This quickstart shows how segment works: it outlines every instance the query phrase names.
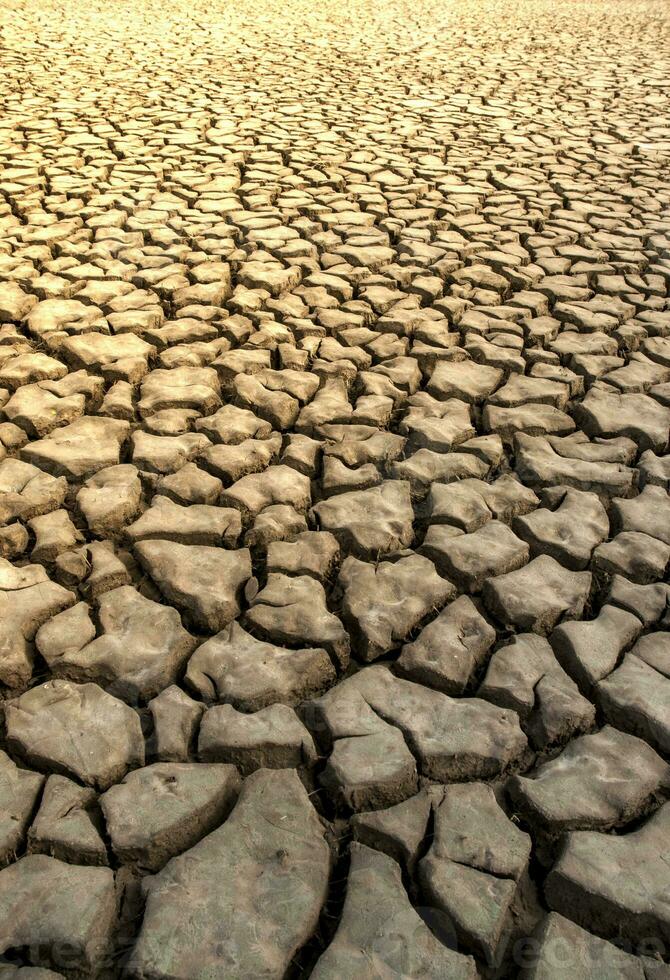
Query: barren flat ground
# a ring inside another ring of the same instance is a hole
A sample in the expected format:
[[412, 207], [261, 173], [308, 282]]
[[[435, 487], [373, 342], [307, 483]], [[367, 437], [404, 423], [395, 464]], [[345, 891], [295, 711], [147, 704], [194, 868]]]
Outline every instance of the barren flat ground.
[[670, 8], [664, 0], [320, 0], [117, 2], [6, 0], [0, 21], [0, 980], [475, 980], [669, 980], [670, 966]]

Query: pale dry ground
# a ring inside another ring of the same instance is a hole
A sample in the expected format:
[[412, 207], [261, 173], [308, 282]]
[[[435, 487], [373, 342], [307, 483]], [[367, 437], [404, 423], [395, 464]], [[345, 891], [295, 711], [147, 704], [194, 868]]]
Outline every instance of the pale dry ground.
[[670, 453], [670, 150], [668, 5], [662, 2], [458, 1], [31, 3], [3, 4], [0, 61], [0, 676], [4, 713], [0, 790], [0, 978], [131, 977], [155, 980], [490, 978], [665, 980], [670, 976], [670, 767]]

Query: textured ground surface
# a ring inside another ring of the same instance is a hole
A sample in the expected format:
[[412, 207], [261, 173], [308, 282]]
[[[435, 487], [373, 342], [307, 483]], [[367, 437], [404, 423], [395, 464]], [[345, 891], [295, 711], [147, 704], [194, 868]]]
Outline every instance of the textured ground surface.
[[670, 171], [668, 5], [660, 2], [439, 2], [69, 3], [7, 2], [2, 9], [0, 92], [0, 675], [4, 712], [0, 766], [0, 974], [3, 978], [130, 977], [158, 980], [531, 977], [666, 980], [670, 972], [670, 585]]

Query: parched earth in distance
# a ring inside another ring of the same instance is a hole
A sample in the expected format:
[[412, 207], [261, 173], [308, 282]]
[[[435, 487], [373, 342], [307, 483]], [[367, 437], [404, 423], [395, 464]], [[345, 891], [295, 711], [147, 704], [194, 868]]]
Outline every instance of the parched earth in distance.
[[0, 837], [0, 979], [131, 978], [138, 980], [472, 980], [666, 980], [670, 975], [670, 499], [670, 76], [669, 7], [661, 0], [431, 0], [118, 3], [12, 0], [1, 10], [0, 106]]

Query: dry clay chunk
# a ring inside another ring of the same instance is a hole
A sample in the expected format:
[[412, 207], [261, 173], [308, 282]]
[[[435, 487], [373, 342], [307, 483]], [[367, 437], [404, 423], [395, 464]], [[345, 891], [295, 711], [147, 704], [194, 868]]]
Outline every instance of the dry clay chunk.
[[54, 476], [64, 476], [76, 480], [92, 476], [100, 470], [119, 463], [121, 447], [128, 436], [130, 428], [128, 422], [92, 416], [85, 416], [53, 432], [45, 439], [30, 443], [19, 452], [22, 459], [39, 467]]
[[358, 706], [362, 713], [357, 720], [363, 723], [364, 735], [360, 728], [353, 737], [345, 737], [336, 740], [320, 781], [338, 801], [353, 810], [364, 810], [390, 806], [414, 795], [418, 786], [416, 762], [400, 731], [376, 716], [362, 699]]
[[311, 503], [311, 486], [309, 477], [286, 465], [269, 466], [263, 473], [254, 473], [244, 476], [222, 492], [220, 502], [225, 506], [235, 507], [241, 512], [243, 521], [248, 522], [254, 518], [269, 505], [280, 504], [289, 505], [299, 512], [305, 512]]
[[66, 863], [46, 855], [30, 855], [0, 872], [0, 951], [27, 946], [36, 965], [77, 971], [79, 976], [95, 976], [109, 949], [116, 920], [116, 897], [113, 872], [108, 868], [82, 867]]
[[410, 632], [428, 615], [440, 607], [456, 593], [452, 584], [438, 575], [432, 562], [417, 554], [410, 554], [394, 562], [381, 562], [375, 565], [362, 562], [352, 556], [346, 559], [340, 572], [339, 585], [343, 592], [342, 617], [352, 637], [355, 651], [362, 660], [371, 661], [383, 655], [403, 641]]
[[520, 715], [522, 726], [534, 748], [539, 750], [564, 742], [580, 731], [588, 730], [595, 721], [595, 706], [581, 694], [576, 684], [559, 664], [547, 639], [534, 634], [525, 633], [516, 635], [510, 643], [498, 648], [492, 657], [477, 695], [503, 707], [513, 709]]
[[351, 827], [354, 840], [387, 854], [408, 870], [412, 871], [419, 855], [422, 843], [426, 835], [432, 808], [432, 792], [430, 788], [390, 807], [365, 813], [354, 814], [351, 819]]
[[522, 954], [526, 969], [523, 974], [524, 980], [603, 980], [666, 980], [668, 968], [656, 959], [637, 958], [623, 948], [598, 937], [555, 912], [550, 912], [544, 919], [532, 937], [533, 944]]
[[129, 773], [121, 783], [108, 789], [100, 798], [100, 805], [105, 816], [108, 831], [115, 854], [121, 862], [156, 871], [172, 857], [186, 850], [224, 821], [234, 803], [240, 788], [240, 780], [235, 766], [173, 763], [158, 763]]
[[424, 980], [474, 980], [478, 975], [473, 959], [449, 948], [438, 941], [413, 908], [403, 886], [399, 867], [393, 859], [359, 843], [351, 844], [351, 859], [344, 910], [338, 929], [328, 949], [322, 954], [311, 975], [314, 980], [340, 980], [346, 976], [360, 980], [377, 980], [381, 977], [420, 977]]
[[252, 599], [244, 621], [254, 632], [271, 642], [299, 647], [312, 646], [325, 648], [340, 667], [345, 668], [349, 661], [350, 643], [348, 635], [339, 619], [327, 609], [325, 588], [310, 576], [288, 576], [277, 573], [270, 573], [267, 578], [267, 585]]
[[193, 700], [175, 684], [163, 689], [160, 694], [149, 702], [148, 707], [152, 717], [154, 729], [149, 743], [154, 756], [161, 761], [172, 762], [186, 762], [189, 758], [201, 717], [205, 709], [203, 705]]
[[663, 671], [632, 652], [625, 656], [621, 665], [596, 686], [596, 696], [598, 705], [607, 721], [621, 729], [645, 739], [654, 749], [667, 755], [670, 751], [670, 679], [667, 665]]
[[436, 811], [434, 837], [430, 849], [419, 865], [419, 877], [425, 892], [432, 904], [444, 912], [453, 925], [457, 939], [492, 964], [506, 944], [512, 928], [511, 908], [517, 891], [517, 881], [526, 869], [531, 849], [531, 839], [508, 818], [497, 802], [492, 789], [481, 782], [447, 787]]
[[473, 601], [467, 596], [461, 596], [442, 610], [419, 634], [413, 642], [405, 644], [395, 667], [402, 676], [449, 694], [461, 694], [475, 672], [480, 668], [496, 639], [496, 632], [484, 617]]
[[202, 719], [198, 744], [198, 755], [204, 761], [233, 763], [245, 775], [261, 767], [274, 769], [310, 766], [316, 761], [316, 752], [312, 737], [299, 719], [294, 710], [287, 705], [275, 704], [251, 714], [239, 712], [229, 704], [210, 707]]
[[101, 537], [106, 537], [117, 533], [137, 515], [140, 507], [142, 490], [136, 467], [129, 464], [120, 464], [107, 467], [96, 473], [88, 479], [77, 495], [77, 505], [84, 517], [91, 533]]
[[340, 551], [336, 538], [328, 532], [306, 531], [301, 533], [292, 541], [279, 541], [271, 542], [268, 547], [266, 564], [268, 572], [277, 572], [298, 575], [311, 575], [325, 585], [339, 557]]
[[418, 684], [396, 678], [385, 665], [369, 666], [343, 681], [325, 695], [310, 704], [310, 717], [322, 736], [327, 733], [333, 738], [360, 735], [356, 720], [361, 702], [367, 705], [375, 719], [384, 721], [399, 728], [416, 758], [420, 772], [429, 778], [444, 781], [493, 777], [500, 774], [526, 753], [527, 742], [514, 712], [498, 708], [478, 698], [452, 698]]
[[562, 666], [577, 682], [583, 690], [588, 691], [592, 685], [610, 673], [617, 664], [623, 652], [635, 641], [642, 627], [638, 618], [630, 613], [605, 603], [594, 620], [571, 621], [559, 625], [551, 634], [549, 640], [556, 655]]
[[0, 462], [0, 520], [5, 523], [19, 517], [26, 520], [59, 508], [65, 499], [68, 488], [67, 478], [63, 477], [53, 477], [30, 464], [14, 458], [7, 458]]
[[243, 587], [251, 576], [251, 557], [248, 549], [230, 551], [213, 547], [177, 544], [166, 540], [154, 541], [139, 542], [134, 548], [140, 562], [168, 600], [186, 613], [198, 628], [213, 633], [220, 631], [240, 614]]
[[10, 749], [24, 758], [32, 766], [69, 775], [89, 786], [104, 789], [122, 777], [128, 769], [144, 764], [144, 742], [139, 717], [135, 711], [94, 684], [79, 684], [57, 679], [45, 683], [8, 702], [6, 709], [7, 743]]
[[642, 740], [607, 726], [597, 733], [585, 735], [570, 742], [559, 756], [543, 764], [528, 776], [512, 776], [508, 788], [518, 809], [529, 823], [552, 835], [569, 830], [609, 830], [636, 819], [670, 795], [670, 767]]
[[507, 525], [497, 520], [491, 520], [475, 531], [454, 537], [450, 526], [433, 525], [429, 529], [420, 551], [434, 561], [440, 573], [450, 578], [464, 591], [478, 593], [487, 579], [520, 568], [529, 560], [529, 546], [517, 537]]
[[5, 752], [0, 751], [0, 865], [4, 866], [12, 861], [22, 845], [37, 801], [44, 782], [44, 776], [26, 769], [19, 768]]
[[514, 532], [529, 544], [532, 557], [547, 554], [572, 570], [583, 570], [588, 566], [593, 550], [607, 538], [609, 531], [609, 522], [606, 510], [595, 493], [587, 493], [568, 487], [551, 487], [543, 494], [543, 503], [548, 504], [528, 515], [517, 516], [513, 523]]
[[47, 778], [39, 810], [30, 828], [28, 836], [28, 850], [32, 853], [44, 853], [71, 863], [86, 865], [108, 865], [107, 849], [101, 833], [102, 819], [95, 806], [96, 792], [88, 787], [83, 787], [64, 776], [53, 774]]
[[586, 492], [592, 492], [605, 497], [630, 497], [635, 493], [636, 471], [627, 465], [628, 456], [621, 453], [607, 452], [606, 447], [587, 443], [588, 451], [580, 450], [575, 444], [568, 446], [556, 439], [517, 433], [514, 440], [515, 468], [518, 477], [526, 485], [535, 488], [557, 485], [567, 486]]
[[231, 704], [239, 710], [256, 711], [273, 703], [296, 704], [307, 698], [316, 696], [335, 681], [336, 673], [328, 653], [322, 648], [289, 649], [259, 640], [234, 622], [199, 647], [189, 661], [186, 676], [186, 683], [206, 701], [219, 701]]
[[412, 542], [414, 514], [410, 497], [409, 484], [403, 481], [386, 481], [376, 487], [338, 495], [315, 505], [309, 513], [320, 529], [332, 532], [339, 542], [343, 550], [365, 560], [409, 546]]
[[9, 687], [20, 687], [29, 683], [32, 673], [34, 656], [32, 642], [40, 626], [61, 611], [73, 605], [76, 599], [74, 593], [50, 581], [42, 565], [27, 565], [17, 569], [6, 559], [0, 559], [0, 649], [2, 653], [0, 664], [0, 682]]
[[157, 494], [152, 501], [152, 505], [133, 523], [125, 529], [126, 536], [133, 543], [145, 540], [158, 540], [162, 539], [182, 544], [235, 547], [241, 532], [241, 520], [239, 512], [235, 509], [196, 504], [185, 506], [175, 503], [167, 497]]
[[570, 572], [549, 556], [542, 556], [534, 559], [523, 568], [487, 580], [484, 584], [483, 597], [488, 610], [506, 627], [543, 634], [548, 633], [560, 619], [576, 619], [581, 616], [589, 594], [591, 583], [590, 572]]
[[36, 638], [36, 645], [55, 676], [81, 682], [90, 681], [96, 682], [113, 694], [131, 702], [152, 697], [176, 679], [177, 674], [196, 644], [195, 640], [183, 627], [176, 609], [148, 600], [129, 585], [103, 593], [99, 601], [95, 619], [100, 635], [96, 636], [95, 626], [88, 607], [82, 603], [56, 616], [40, 629]]
[[670, 885], [670, 867], [667, 861], [667, 842], [670, 829], [670, 804], [666, 803], [637, 830], [620, 836], [606, 835], [592, 831], [575, 831], [569, 834], [561, 856], [548, 876], [545, 887], [546, 899], [551, 909], [572, 917], [579, 925], [604, 937], [643, 943], [651, 937], [666, 944], [670, 941], [670, 913], [667, 896]]
[[142, 927], [128, 966], [141, 980], [186, 980], [195, 976], [232, 977], [254, 980], [261, 976], [282, 979], [293, 957], [314, 932], [327, 894], [331, 858], [322, 825], [295, 771], [260, 770], [246, 779], [238, 803], [227, 821], [184, 854], [172, 859], [158, 875], [144, 880], [146, 907]]

